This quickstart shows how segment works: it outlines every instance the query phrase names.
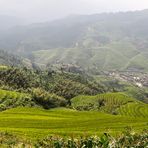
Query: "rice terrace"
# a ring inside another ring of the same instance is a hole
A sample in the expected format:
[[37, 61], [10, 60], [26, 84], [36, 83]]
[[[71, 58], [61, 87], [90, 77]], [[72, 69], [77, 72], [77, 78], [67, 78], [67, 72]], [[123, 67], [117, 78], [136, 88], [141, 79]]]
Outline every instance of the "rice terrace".
[[[72, 103], [73, 109], [63, 108], [59, 108], [47, 110], [43, 109], [39, 107], [32, 107], [23, 100], [23, 97], [27, 98], [28, 96], [24, 94], [8, 91], [1, 90], [1, 97], [0, 95], [1, 103], [1, 109], [7, 108], [9, 106], [18, 105], [20, 102], [22, 107], [20, 107], [5, 110], [0, 113], [0, 131], [5, 132], [12, 133], [16, 135], [22, 136], [29, 139], [33, 141], [43, 138], [48, 135], [52, 135], [53, 136], [57, 135], [66, 137], [73, 136], [77, 137], [82, 136], [100, 135], [105, 132], [115, 136], [119, 134], [125, 130], [125, 128], [130, 127], [136, 132], [140, 133], [144, 129], [148, 128], [148, 105], [127, 96], [121, 93], [112, 93], [94, 96], [88, 97], [90, 96], [82, 96], [76, 97], [72, 99]], [[99, 112], [97, 109], [97, 104], [101, 98], [105, 100], [106, 105], [99, 109]], [[87, 107], [91, 110], [88, 111], [84, 111]], [[90, 108], [89, 104], [90, 106], [89, 101], [93, 104]], [[73, 108], [81, 109], [81, 112]], [[114, 114], [110, 114], [111, 111], [114, 111]], [[29, 107], [24, 107], [26, 105]]]

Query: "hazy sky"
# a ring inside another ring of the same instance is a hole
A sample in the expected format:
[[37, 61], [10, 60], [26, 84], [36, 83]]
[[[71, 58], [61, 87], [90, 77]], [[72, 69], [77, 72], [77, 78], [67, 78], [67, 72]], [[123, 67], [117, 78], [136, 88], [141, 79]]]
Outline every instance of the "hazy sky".
[[0, 0], [0, 14], [3, 14], [16, 16], [24, 18], [29, 21], [33, 22], [46, 21], [51, 20], [62, 17], [72, 14], [88, 14], [104, 12], [124, 11], [131, 10], [136, 10], [147, 9], [148, 7], [148, 0]]

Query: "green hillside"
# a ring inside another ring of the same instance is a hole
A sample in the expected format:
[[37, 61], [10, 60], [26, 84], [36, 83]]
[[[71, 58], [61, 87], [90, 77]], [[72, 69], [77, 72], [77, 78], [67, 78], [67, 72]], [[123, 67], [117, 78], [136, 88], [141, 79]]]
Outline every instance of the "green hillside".
[[33, 106], [38, 106], [36, 105], [35, 105], [35, 101], [34, 103], [30, 95], [22, 93], [20, 93], [13, 91], [0, 90], [0, 111], [5, 110], [7, 109], [16, 107], [21, 106], [31, 106], [29, 107]]
[[137, 50], [135, 46], [128, 42], [116, 42], [106, 45], [99, 46], [97, 47], [93, 45], [89, 48], [87, 47], [63, 48], [46, 50], [42, 50], [33, 52], [33, 55], [35, 63], [42, 63], [43, 65], [47, 65], [48, 63], [55, 64], [56, 66], [57, 61], [60, 63], [68, 64], [70, 63], [78, 65], [85, 69], [86, 71], [89, 69], [96, 69], [96, 71], [101, 70], [121, 70], [134, 69], [147, 71], [147, 62], [147, 54], [144, 53], [140, 51]]
[[127, 68], [131, 68], [130, 67], [134, 68], [138, 68], [139, 69], [148, 71], [148, 52], [144, 52], [142, 53], [141, 53], [137, 55], [130, 60], [127, 65]]
[[[99, 135], [105, 132], [108, 132], [114, 135], [122, 132], [126, 126], [131, 127], [137, 132], [140, 132], [144, 129], [148, 129], [148, 109], [147, 105], [135, 99], [128, 96], [123, 93], [110, 93], [102, 94], [106, 90], [104, 84], [103, 86], [99, 83], [95, 82], [93, 78], [83, 74], [84, 75], [77, 74], [56, 72], [52, 74], [46, 71], [37, 71], [29, 70], [25, 68], [17, 69], [19, 68], [9, 68], [1, 65], [1, 76], [0, 87], [4, 88], [8, 87], [9, 91], [0, 89], [0, 133], [3, 132], [11, 133], [28, 140], [37, 140], [38, 138], [42, 138], [48, 135], [60, 135], [63, 137], [71, 136], [75, 137], [83, 135]], [[117, 89], [120, 85], [116, 82]]]
[[106, 94], [102, 94], [94, 96], [80, 96], [76, 97], [71, 100], [72, 102], [72, 107], [79, 110], [95, 110], [107, 113], [109, 113], [117, 115], [117, 114], [122, 115], [128, 115], [134, 117], [143, 117], [147, 118], [148, 116], [148, 105], [134, 99], [122, 93], [108, 93]]
[[33, 54], [35, 64], [36, 63], [40, 63], [44, 65], [50, 64], [54, 64], [59, 63], [69, 64], [70, 63], [78, 65], [85, 69], [86, 71], [89, 69], [95, 69], [96, 71], [101, 70], [119, 70], [136, 69], [141, 71], [148, 71], [147, 66], [148, 68], [147, 62], [148, 52], [144, 52], [139, 50], [136, 46], [137, 45], [133, 44], [128, 40], [123, 40], [125, 41], [116, 41], [108, 43], [109, 44], [97, 45], [93, 44], [89, 47], [86, 46], [82, 47], [81, 46], [70, 48], [59, 48], [47, 50], [34, 51], [32, 54]]
[[6, 50], [1, 50], [0, 48], [0, 66], [3, 65], [7, 66], [11, 66], [24, 67], [24, 66], [30, 68], [32, 68], [32, 64], [30, 60], [22, 57], [18, 56], [16, 52], [16, 54], [13, 53], [13, 54], [9, 52], [4, 51]]

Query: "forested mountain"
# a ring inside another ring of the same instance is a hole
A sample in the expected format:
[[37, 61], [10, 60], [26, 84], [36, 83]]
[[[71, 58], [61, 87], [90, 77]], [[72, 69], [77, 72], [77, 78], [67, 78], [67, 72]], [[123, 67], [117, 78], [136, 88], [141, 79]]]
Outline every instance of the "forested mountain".
[[13, 54], [11, 54], [3, 50], [0, 50], [0, 67], [2, 65], [7, 66], [11, 66], [24, 67], [24, 66], [29, 68], [30, 67], [31, 69], [32, 65], [31, 63], [28, 59], [22, 58]]
[[22, 65], [22, 63], [21, 59], [20, 59], [17, 57], [11, 54], [9, 54], [6, 52], [2, 50], [0, 50], [0, 61], [1, 65], [15, 66]]
[[0, 47], [4, 49], [8, 50], [12, 52], [14, 51], [18, 54], [20, 54], [29, 58], [34, 62], [40, 64], [55, 64], [59, 63], [70, 64], [74, 64], [80, 66], [86, 70], [90, 69], [97, 70], [126, 70], [128, 69], [133, 70], [148, 71], [148, 28], [147, 30], [148, 22], [148, 10], [143, 10], [143, 11], [112, 13], [108, 13], [89, 15], [78, 15], [70, 16], [64, 19], [59, 20], [47, 23], [38, 24], [34, 24], [26, 26], [22, 26], [11, 29], [3, 35], [0, 36]]

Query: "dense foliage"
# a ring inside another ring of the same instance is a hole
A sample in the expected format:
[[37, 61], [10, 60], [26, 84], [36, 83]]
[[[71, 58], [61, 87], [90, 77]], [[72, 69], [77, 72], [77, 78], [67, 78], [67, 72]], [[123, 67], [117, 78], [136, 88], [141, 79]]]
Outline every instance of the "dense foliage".
[[38, 106], [35, 102], [33, 98], [28, 94], [22, 93], [20, 93], [13, 91], [0, 90], [0, 111], [1, 111], [12, 108], [16, 107], [25, 106], [31, 107], [36, 106]]
[[5, 68], [1, 68], [0, 71], [0, 88], [2, 89], [19, 91], [21, 93], [27, 93], [31, 95], [33, 100], [38, 104], [42, 105], [45, 108], [55, 107], [68, 105], [72, 104], [70, 102], [71, 98], [72, 98], [78, 95], [94, 95], [96, 94], [106, 92], [105, 87], [98, 83], [94, 82], [93, 78], [89, 77], [86, 75], [79, 74], [75, 74], [64, 72], [54, 72], [46, 71], [34, 70], [30, 70], [26, 68], [20, 68], [9, 67]]
[[35, 102], [40, 105], [41, 105], [46, 109], [57, 107], [58, 107], [62, 106], [60, 107], [66, 106], [67, 102], [66, 99], [55, 94], [52, 94], [48, 93], [45, 91], [41, 89], [37, 88], [38, 89], [34, 89], [32, 93], [32, 97], [33, 97]]
[[9, 54], [6, 52], [2, 50], [0, 50], [0, 63], [5, 65], [18, 66], [22, 66], [23, 65], [22, 60], [18, 57], [11, 54]]

